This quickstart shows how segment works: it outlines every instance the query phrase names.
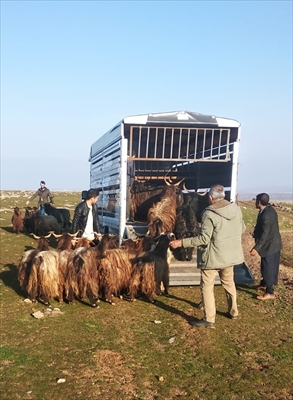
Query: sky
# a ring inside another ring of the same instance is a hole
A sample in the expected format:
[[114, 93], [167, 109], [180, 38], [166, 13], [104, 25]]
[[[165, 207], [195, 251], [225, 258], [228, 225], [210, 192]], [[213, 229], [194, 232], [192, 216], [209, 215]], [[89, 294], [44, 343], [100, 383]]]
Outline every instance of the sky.
[[83, 190], [89, 188], [90, 181], [88, 157], [92, 143], [126, 116], [182, 110], [235, 119], [241, 123], [241, 135], [237, 192], [292, 192], [292, 1], [61, 1], [9, 1], [1, 0], [1, 190], [36, 190], [43, 179], [51, 190]]

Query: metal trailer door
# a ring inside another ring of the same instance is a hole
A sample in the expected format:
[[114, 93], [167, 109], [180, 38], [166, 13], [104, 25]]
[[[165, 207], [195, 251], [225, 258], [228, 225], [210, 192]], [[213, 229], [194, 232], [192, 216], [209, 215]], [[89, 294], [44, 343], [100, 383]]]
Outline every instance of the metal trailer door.
[[[231, 183], [230, 201], [236, 202], [237, 191], [236, 193], [237, 188], [238, 173], [239, 157], [239, 144], [240, 144], [239, 140], [233, 143], [232, 166]], [[237, 137], [240, 137], [240, 129], [242, 128], [239, 128], [239, 136]]]
[[120, 163], [121, 163], [120, 168], [120, 194], [119, 198], [120, 204], [119, 203], [120, 209], [119, 234], [120, 241], [123, 237], [125, 232], [126, 222], [126, 215], [127, 201], [130, 201], [130, 199], [127, 199], [127, 192], [128, 194], [127, 187], [127, 152], [128, 140], [123, 137], [124, 126], [122, 123], [121, 130], [121, 149], [120, 156], [121, 154]]

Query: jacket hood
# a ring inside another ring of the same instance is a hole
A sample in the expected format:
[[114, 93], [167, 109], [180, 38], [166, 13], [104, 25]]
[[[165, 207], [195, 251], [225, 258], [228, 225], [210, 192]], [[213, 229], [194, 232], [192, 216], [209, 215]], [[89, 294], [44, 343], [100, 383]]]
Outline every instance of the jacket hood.
[[231, 203], [227, 200], [223, 199], [207, 207], [207, 210], [209, 210], [222, 217], [228, 220], [231, 220], [235, 218], [238, 214], [238, 207], [236, 203]]

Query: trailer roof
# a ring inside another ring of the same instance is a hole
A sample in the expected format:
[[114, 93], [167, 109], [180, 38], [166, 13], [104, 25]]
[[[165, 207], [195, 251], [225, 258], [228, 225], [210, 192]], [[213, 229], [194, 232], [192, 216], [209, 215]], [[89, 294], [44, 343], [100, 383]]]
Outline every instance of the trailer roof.
[[124, 122], [124, 124], [136, 124], [140, 125], [155, 124], [166, 124], [170, 123], [174, 124], [178, 123], [178, 124], [203, 125], [211, 125], [221, 127], [240, 127], [240, 123], [233, 119], [224, 118], [211, 115], [207, 115], [194, 112], [184, 111], [172, 111], [174, 112], [157, 113], [129, 116], [124, 118], [121, 122]]
[[[217, 128], [233, 128], [237, 130], [240, 126], [240, 124], [237, 120], [213, 116], [214, 115], [207, 115], [194, 112], [180, 111], [172, 111], [174, 112], [156, 113], [128, 116], [123, 119], [117, 124], [104, 134], [96, 141], [92, 144], [90, 152], [90, 160], [93, 155], [113, 142], [121, 135], [121, 127], [123, 123], [126, 126], [142, 126], [142, 125], [158, 127], [176, 127], [177, 124], [179, 127], [196, 128], [202, 128], [200, 127], [216, 129]], [[236, 136], [239, 137], [239, 131]]]

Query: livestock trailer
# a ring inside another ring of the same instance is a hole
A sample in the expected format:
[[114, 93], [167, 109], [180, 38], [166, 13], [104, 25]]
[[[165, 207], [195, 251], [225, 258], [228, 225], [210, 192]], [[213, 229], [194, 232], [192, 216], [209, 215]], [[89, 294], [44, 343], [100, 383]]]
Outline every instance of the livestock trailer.
[[[185, 189], [189, 191], [204, 192], [212, 185], [218, 183], [225, 187], [226, 199], [236, 201], [236, 193], [240, 135], [241, 129], [240, 123], [236, 120], [191, 112], [183, 111], [127, 116], [92, 144], [89, 157], [90, 167], [90, 187], [99, 189], [100, 193], [98, 203], [99, 220], [102, 232], [118, 234], [120, 238], [127, 238], [132, 237], [133, 232], [143, 233], [147, 232], [147, 221], [133, 214], [132, 194], [138, 187], [142, 190], [155, 190], [165, 185], [167, 180], [172, 183], [183, 180]], [[170, 268], [170, 285], [185, 284], [191, 285], [199, 283], [199, 274], [196, 268], [196, 262], [179, 262], [173, 258]]]

